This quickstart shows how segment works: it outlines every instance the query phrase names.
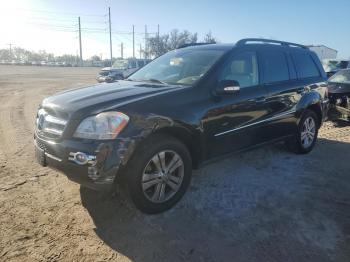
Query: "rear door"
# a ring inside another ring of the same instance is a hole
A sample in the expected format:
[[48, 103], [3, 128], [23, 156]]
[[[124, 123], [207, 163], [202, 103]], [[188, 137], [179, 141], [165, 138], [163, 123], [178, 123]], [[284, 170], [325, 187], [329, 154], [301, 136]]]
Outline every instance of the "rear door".
[[259, 58], [262, 77], [262, 84], [267, 90], [268, 94], [266, 100], [266, 106], [268, 109], [268, 119], [261, 133], [265, 140], [271, 140], [294, 133], [295, 123], [295, 116], [296, 106], [304, 89], [299, 85], [294, 65], [287, 48], [281, 47], [261, 47], [259, 51]]

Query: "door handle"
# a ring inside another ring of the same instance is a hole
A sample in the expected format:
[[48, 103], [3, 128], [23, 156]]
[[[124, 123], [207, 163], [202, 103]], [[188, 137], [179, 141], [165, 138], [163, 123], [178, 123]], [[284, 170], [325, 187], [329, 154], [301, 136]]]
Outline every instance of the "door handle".
[[257, 103], [264, 103], [266, 101], [266, 97], [258, 97], [260, 98], [256, 98], [254, 101]]

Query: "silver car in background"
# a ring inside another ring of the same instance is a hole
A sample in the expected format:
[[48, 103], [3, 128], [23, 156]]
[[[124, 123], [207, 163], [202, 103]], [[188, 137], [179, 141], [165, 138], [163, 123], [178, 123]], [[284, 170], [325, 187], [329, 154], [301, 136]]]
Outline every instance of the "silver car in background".
[[113, 63], [112, 67], [108, 67], [102, 68], [102, 69], [96, 79], [99, 82], [112, 82], [126, 78], [133, 73], [151, 61], [150, 59], [140, 59], [130, 58], [128, 59], [118, 59]]

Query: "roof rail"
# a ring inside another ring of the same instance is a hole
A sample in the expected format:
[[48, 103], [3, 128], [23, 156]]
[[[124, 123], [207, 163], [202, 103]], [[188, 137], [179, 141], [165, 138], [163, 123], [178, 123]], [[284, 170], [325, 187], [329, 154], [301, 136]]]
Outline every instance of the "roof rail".
[[176, 48], [179, 49], [192, 46], [198, 46], [203, 45], [216, 44], [214, 43], [187, 43], [189, 44], [184, 44]]
[[283, 46], [298, 47], [305, 49], [309, 49], [308, 47], [303, 45], [289, 42], [274, 40], [258, 38], [245, 38], [247, 39], [242, 39], [237, 42], [236, 44], [237, 46], [241, 46], [246, 44], [249, 42], [266, 43], [266, 44], [270, 43], [275, 44], [279, 44]]

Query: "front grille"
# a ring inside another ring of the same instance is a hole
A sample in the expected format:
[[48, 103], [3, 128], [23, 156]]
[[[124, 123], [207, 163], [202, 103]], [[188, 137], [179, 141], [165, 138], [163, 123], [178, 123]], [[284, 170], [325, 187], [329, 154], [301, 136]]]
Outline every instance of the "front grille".
[[47, 113], [44, 109], [40, 109], [38, 112], [36, 120], [36, 128], [37, 134], [41, 137], [43, 137], [53, 139], [57, 139], [61, 137], [66, 126], [67, 122], [66, 120], [59, 118], [58, 118]]

